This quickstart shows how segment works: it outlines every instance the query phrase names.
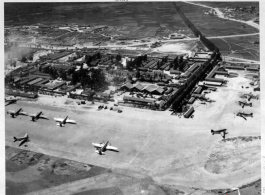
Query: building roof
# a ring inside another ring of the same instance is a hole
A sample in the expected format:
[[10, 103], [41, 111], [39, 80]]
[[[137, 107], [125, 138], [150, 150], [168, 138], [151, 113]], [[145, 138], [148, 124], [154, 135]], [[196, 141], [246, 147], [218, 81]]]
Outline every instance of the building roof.
[[35, 79], [35, 77], [29, 77], [24, 80], [20, 82], [20, 85], [22, 85], [31, 81]]
[[54, 65], [51, 67], [53, 67], [57, 69], [68, 69], [75, 68], [73, 66], [65, 65]]
[[130, 83], [127, 83], [123, 85], [119, 88], [124, 88], [124, 87], [128, 89], [132, 89], [133, 87], [134, 86]]
[[110, 94], [99, 92], [97, 92], [96, 95], [106, 97], [110, 97]]
[[171, 69], [170, 72], [170, 74], [180, 74], [182, 73], [178, 70]]
[[202, 88], [203, 87], [199, 86], [195, 89], [194, 93], [201, 93], [202, 89]]
[[52, 90], [56, 89], [66, 84], [66, 82], [64, 81], [59, 83], [58, 83], [54, 85], [49, 85], [49, 84], [45, 86], [48, 88]]
[[143, 90], [145, 90], [149, 92], [153, 92], [157, 87], [156, 85], [150, 85], [146, 86]]
[[37, 83], [43, 80], [43, 78], [38, 78], [28, 83], [28, 85], [32, 85]]
[[139, 90], [141, 90], [145, 87], [144, 86], [138, 83], [139, 84], [134, 85], [133, 88], [135, 88]]
[[159, 87], [155, 89], [155, 91], [161, 94], [164, 92], [164, 89], [160, 87]]
[[125, 96], [124, 95], [123, 100], [133, 101], [140, 102], [150, 103], [154, 103], [156, 101], [154, 100], [146, 99], [133, 97]]
[[186, 71], [193, 72], [198, 68], [199, 68], [200, 64], [199, 63], [195, 63]]
[[155, 92], [159, 92], [157, 93], [162, 94], [164, 91], [164, 89], [158, 86], [154, 85], [148, 85], [148, 86], [142, 89], [143, 90], [145, 90], [151, 93]]

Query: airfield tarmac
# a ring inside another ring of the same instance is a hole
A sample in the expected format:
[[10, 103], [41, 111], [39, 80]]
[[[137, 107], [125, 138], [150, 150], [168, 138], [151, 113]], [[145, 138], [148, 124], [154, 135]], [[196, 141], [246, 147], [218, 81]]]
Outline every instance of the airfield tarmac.
[[[13, 142], [13, 136], [22, 136], [27, 132], [31, 141], [26, 149], [45, 154], [100, 166], [114, 170], [123, 169], [128, 174], [136, 175], [143, 178], [149, 175], [155, 181], [162, 184], [175, 185], [208, 189], [216, 189], [238, 187], [259, 180], [260, 174], [260, 100], [251, 99], [253, 106], [243, 108], [246, 113], [253, 112], [253, 118], [244, 119], [235, 116], [237, 112], [242, 110], [237, 101], [241, 100], [240, 95], [251, 92], [257, 95], [261, 92], [253, 92], [253, 87], [249, 85], [252, 72], [234, 71], [230, 72], [236, 72], [239, 76], [235, 78], [224, 78], [229, 81], [226, 86], [218, 87], [218, 91], [205, 95], [216, 102], [201, 104], [198, 99], [194, 104], [195, 112], [193, 118], [187, 119], [172, 115], [169, 111], [161, 112], [128, 107], [121, 107], [124, 112], [120, 113], [108, 110], [97, 110], [98, 106], [103, 104], [97, 102], [93, 105], [89, 102], [85, 105], [77, 105], [74, 99], [74, 104], [65, 105], [66, 97], [52, 97], [43, 95], [35, 102], [27, 102], [19, 101], [15, 104], [6, 106], [6, 110], [15, 110], [22, 107], [25, 112], [32, 113], [43, 111], [50, 120], [40, 119], [36, 122], [32, 122], [28, 116], [18, 116], [15, 120], [7, 115], [5, 120], [6, 146], [18, 147], [18, 144]], [[120, 153], [108, 152], [101, 156], [96, 154], [91, 142], [101, 142], [108, 141], [120, 149]], [[67, 115], [77, 121], [77, 125], [69, 124], [61, 128], [57, 126], [53, 119], [55, 117], [64, 117]], [[220, 135], [211, 135], [210, 129], [227, 128], [229, 134], [225, 136], [231, 140], [224, 142]], [[248, 138], [252, 141], [244, 141], [243, 137]], [[114, 106], [110, 102], [107, 107]]]

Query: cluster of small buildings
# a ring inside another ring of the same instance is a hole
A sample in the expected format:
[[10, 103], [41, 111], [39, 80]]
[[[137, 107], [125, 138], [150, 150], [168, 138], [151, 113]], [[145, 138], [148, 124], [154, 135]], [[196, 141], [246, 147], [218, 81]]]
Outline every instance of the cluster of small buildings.
[[257, 8], [254, 6], [249, 6], [247, 7], [226, 7], [225, 10], [228, 11], [237, 11], [248, 12], [252, 13], [253, 12], [258, 12], [259, 11], [258, 8]]
[[[82, 89], [81, 84], [69, 85], [71, 78], [65, 80], [59, 79], [52, 79], [50, 74], [45, 73], [51, 67], [56, 70], [66, 70], [74, 68], [77, 72], [78, 62], [84, 65], [84, 55], [92, 56], [90, 66], [102, 69], [107, 73], [114, 75], [126, 78], [127, 82], [122, 84], [117, 88], [116, 92], [120, 93], [118, 102], [120, 105], [133, 106], [158, 110], [164, 110], [169, 107], [176, 98], [180, 97], [183, 99], [185, 96], [185, 89], [189, 87], [193, 83], [203, 77], [203, 73], [210, 68], [211, 55], [207, 53], [203, 54], [198, 54], [193, 57], [185, 56], [183, 60], [183, 70], [179, 71], [178, 67], [172, 68], [172, 59], [168, 58], [151, 58], [143, 62], [137, 71], [130, 71], [124, 70], [125, 67], [117, 62], [112, 55], [102, 55], [98, 58], [98, 53], [86, 50], [79, 51], [81, 61], [71, 61], [72, 57], [78, 51], [72, 51], [66, 50], [61, 52], [48, 55], [42, 58], [41, 62], [32, 63], [25, 67], [19, 68], [12, 72], [12, 76], [15, 78], [14, 83], [22, 89], [37, 91], [41, 94], [60, 95], [67, 95], [71, 98], [85, 100], [97, 99], [107, 101], [114, 101], [112, 92], [98, 92], [91, 89]], [[214, 76], [218, 74], [228, 74], [216, 66], [208, 75], [204, 82], [213, 83], [224, 82]], [[60, 59], [69, 59], [71, 63], [60, 63]], [[194, 93], [200, 93], [201, 88], [197, 88]], [[111, 71], [107, 71], [105, 67], [112, 67]], [[129, 56], [132, 58], [139, 56]], [[42, 70], [40, 73], [40, 66]]]
[[203, 11], [203, 14], [206, 15], [216, 15], [217, 14], [215, 10], [213, 9], [209, 10], [211, 11]]

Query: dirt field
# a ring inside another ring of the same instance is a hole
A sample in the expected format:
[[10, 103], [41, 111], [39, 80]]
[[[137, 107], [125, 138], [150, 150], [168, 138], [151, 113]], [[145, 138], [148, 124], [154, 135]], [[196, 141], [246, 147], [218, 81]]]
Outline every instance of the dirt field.
[[254, 60], [259, 61], [260, 59], [259, 44], [254, 44], [255, 41], [259, 41], [259, 37], [257, 36], [251, 36], [247, 37], [238, 37], [222, 39], [211, 39], [211, 40], [220, 50], [222, 54], [222, 55], [226, 56], [242, 58], [243, 59]]
[[[208, 36], [212, 36], [231, 35], [242, 34], [253, 33], [258, 32], [258, 30], [252, 27], [247, 25], [243, 28], [241, 23], [222, 19], [217, 17], [217, 16], [204, 15], [202, 12], [206, 10], [209, 11], [209, 9], [205, 8], [195, 5], [188, 4], [183, 2], [177, 2], [177, 4], [185, 15], [196, 27], [199, 30], [205, 35]], [[213, 25], [208, 25], [211, 24]]]
[[[219, 87], [218, 91], [205, 95], [216, 102], [201, 105], [199, 99], [194, 103], [195, 111], [193, 120], [171, 116], [169, 111], [159, 112], [128, 107], [124, 107], [122, 113], [106, 110], [97, 111], [98, 103], [93, 105], [89, 102], [84, 106], [79, 106], [75, 103], [64, 105], [66, 98], [42, 96], [36, 103], [20, 102], [6, 107], [6, 111], [10, 109], [15, 110], [22, 107], [25, 112], [36, 113], [42, 110], [49, 120], [40, 119], [36, 122], [32, 122], [28, 116], [20, 116], [14, 119], [7, 115], [5, 120], [6, 130], [6, 145], [18, 148], [18, 144], [13, 142], [13, 136], [22, 136], [27, 132], [32, 140], [28, 144], [27, 149], [37, 152], [58, 157], [109, 168], [115, 170], [120, 168], [125, 169], [127, 174], [132, 174], [134, 170], [144, 176], [150, 175], [156, 182], [161, 184], [176, 185], [206, 189], [230, 188], [252, 182], [260, 178], [260, 146], [260, 138], [260, 104], [259, 100], [251, 99], [253, 106], [243, 108], [246, 113], [253, 112], [254, 117], [246, 120], [240, 117], [236, 117], [236, 113], [243, 110], [238, 104], [241, 94], [253, 92], [253, 87], [249, 85], [250, 79], [246, 77], [247, 72], [241, 71], [231, 71], [240, 74], [235, 78], [224, 78], [229, 81], [227, 86]], [[104, 140], [119, 148], [120, 153], [108, 152], [102, 156], [95, 153], [91, 142], [100, 142]], [[76, 125], [68, 124], [62, 128], [57, 126], [52, 118], [66, 115], [77, 121]], [[210, 129], [227, 128], [229, 133], [226, 137], [236, 141], [222, 142], [221, 135], [211, 135]], [[224, 166], [228, 161], [232, 167]], [[249, 136], [252, 136], [251, 142]]]
[[[149, 193], [154, 194], [164, 194], [163, 190], [151, 180], [148, 178], [142, 178], [140, 179], [132, 176], [128, 177], [121, 171], [116, 171], [114, 172], [109, 169], [92, 165], [46, 155], [26, 150], [23, 150], [11, 147], [6, 147], [6, 194], [10, 195], [27, 194], [39, 194], [45, 194], [49, 195], [54, 194], [71, 194], [82, 195], [86, 194], [95, 195], [101, 194], [102, 195], [109, 195], [111, 194], [116, 195], [120, 194], [121, 195], [125, 192], [128, 194], [132, 194], [131, 192], [139, 194], [140, 192], [144, 190]], [[134, 186], [132, 189], [130, 185]]]

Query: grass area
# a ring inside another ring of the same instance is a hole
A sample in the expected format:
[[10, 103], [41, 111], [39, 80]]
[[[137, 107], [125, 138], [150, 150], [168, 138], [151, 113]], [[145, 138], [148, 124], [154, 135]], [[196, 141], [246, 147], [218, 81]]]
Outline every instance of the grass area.
[[184, 23], [182, 22], [180, 18], [171, 18], [176, 14], [175, 10], [171, 8], [172, 3], [152, 2], [143, 3], [135, 2], [133, 3], [59, 3], [18, 3], [5, 3], [5, 25], [20, 24], [34, 24], [38, 23], [53, 24], [67, 23], [69, 24], [73, 23], [78, 24], [95, 24], [97, 25], [102, 24], [118, 26], [128, 25], [129, 26], [135, 26], [160, 27], [160, 22], [171, 28], [172, 21], [175, 25], [185, 27]]
[[89, 195], [87, 194], [92, 195], [123, 195], [122, 191], [119, 188], [115, 187], [108, 187], [110, 188], [105, 188], [90, 190], [85, 191], [73, 194], [76, 195]]
[[211, 39], [211, 40], [220, 50], [222, 54], [222, 55], [227, 56], [241, 58], [250, 60], [254, 60], [259, 61], [260, 59], [259, 44], [254, 44], [255, 41], [259, 41], [259, 37], [257, 36], [248, 36], [244, 37], [239, 37], [220, 39]]
[[243, 27], [242, 23], [226, 20], [219, 18], [216, 16], [204, 15], [203, 12], [205, 10], [210, 10], [196, 5], [193, 5], [181, 2], [180, 2], [175, 3], [179, 6], [181, 10], [186, 16], [196, 27], [199, 30], [204, 34], [212, 36], [232, 35], [241, 34], [254, 33], [258, 32], [258, 30], [252, 27], [245, 25], [245, 27]]
[[[97, 166], [90, 165], [55, 157], [20, 149], [14, 149], [10, 147], [6, 147], [6, 154], [11, 153], [14, 155], [6, 161], [6, 194], [22, 194], [51, 187], [61, 185], [61, 184], [71, 182], [82, 179], [96, 176], [102, 174], [111, 172], [110, 170]], [[18, 153], [15, 156], [14, 153]]]
[[245, 7], [252, 6], [259, 7], [259, 3], [257, 0], [256, 2], [254, 1], [242, 2], [244, 1], [230, 2], [213, 2], [207, 1], [209, 2], [204, 1], [200, 2], [201, 1], [197, 1], [196, 3], [205, 5], [216, 8], [220, 8], [233, 7]]

